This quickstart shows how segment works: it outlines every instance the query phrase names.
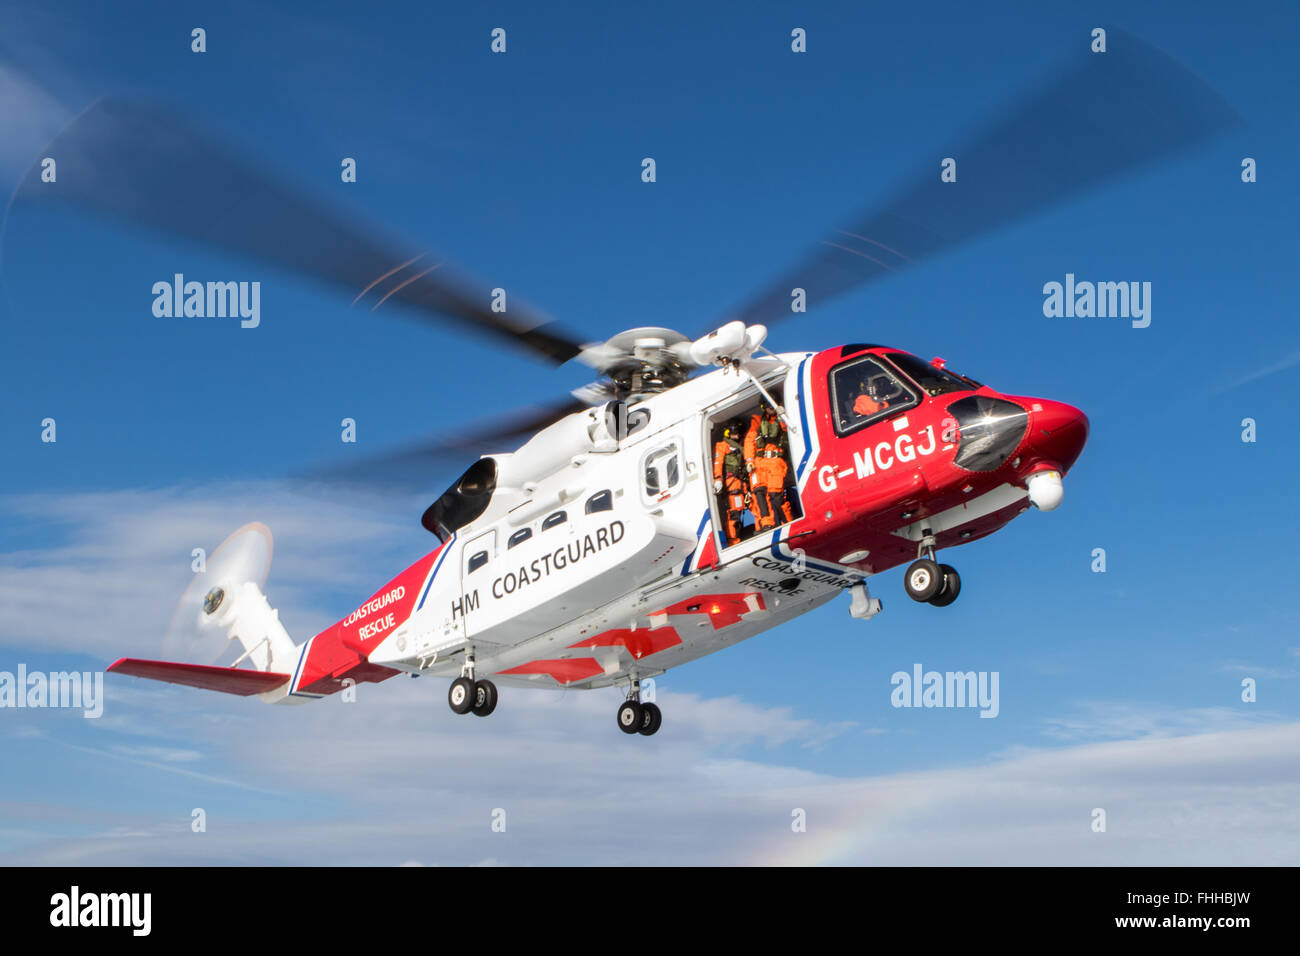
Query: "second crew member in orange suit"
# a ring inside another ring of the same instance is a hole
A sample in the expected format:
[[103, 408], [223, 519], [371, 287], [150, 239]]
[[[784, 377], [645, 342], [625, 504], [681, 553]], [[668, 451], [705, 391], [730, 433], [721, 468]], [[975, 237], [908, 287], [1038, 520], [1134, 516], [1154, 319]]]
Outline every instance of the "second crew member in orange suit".
[[725, 426], [722, 435], [715, 444], [713, 463], [714, 487], [715, 494], [725, 494], [724, 517], [727, 545], [738, 543], [741, 530], [741, 517], [751, 497], [747, 487], [742, 441], [740, 435], [743, 419]]
[[793, 514], [785, 489], [788, 470], [787, 460], [789, 447], [786, 425], [769, 405], [764, 403], [757, 414], [752, 416], [745, 441], [745, 459], [753, 492], [757, 526], [760, 531], [774, 528], [777, 524], [777, 511], [782, 515], [782, 524], [792, 520]]

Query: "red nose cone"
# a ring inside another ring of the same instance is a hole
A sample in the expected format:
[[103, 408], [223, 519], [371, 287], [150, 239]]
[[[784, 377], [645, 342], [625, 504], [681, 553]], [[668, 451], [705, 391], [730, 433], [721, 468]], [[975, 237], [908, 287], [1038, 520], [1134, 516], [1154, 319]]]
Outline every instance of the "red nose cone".
[[1064, 403], [1039, 399], [1026, 403], [1031, 412], [1030, 432], [1025, 439], [1044, 459], [1058, 466], [1064, 471], [1069, 469], [1081, 454], [1089, 433], [1089, 420], [1081, 410]]

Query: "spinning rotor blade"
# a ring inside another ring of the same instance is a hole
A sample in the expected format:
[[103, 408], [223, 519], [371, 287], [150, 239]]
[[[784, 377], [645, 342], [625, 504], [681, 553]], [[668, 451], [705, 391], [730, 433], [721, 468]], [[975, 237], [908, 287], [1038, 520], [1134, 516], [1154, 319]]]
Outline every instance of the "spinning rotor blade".
[[58, 159], [58, 184], [41, 183], [39, 165], [30, 170], [14, 195], [14, 204], [58, 201], [167, 234], [196, 240], [342, 289], [356, 305], [374, 310], [382, 304], [403, 305], [426, 316], [457, 319], [459, 325], [518, 343], [558, 365], [580, 353], [581, 343], [511, 296], [508, 313], [492, 312], [490, 293], [469, 283], [439, 258], [363, 226], [336, 209], [273, 177], [226, 145], [149, 106], [108, 98], [92, 105], [59, 134], [43, 154]]
[[456, 436], [424, 439], [344, 465], [333, 465], [298, 476], [306, 484], [321, 483], [347, 489], [369, 489], [374, 491], [439, 493], [442, 489], [432, 485], [443, 470], [459, 472], [480, 455], [510, 451], [538, 431], [568, 415], [589, 408], [589, 403], [575, 398], [569, 398], [547, 406], [521, 409], [512, 414], [487, 421]]
[[[1197, 144], [1241, 122], [1240, 116], [1215, 90], [1171, 57], [1120, 29], [1109, 29], [1106, 53], [1083, 52], [1059, 71], [1043, 90], [1010, 107], [999, 119], [976, 130], [964, 143], [934, 156], [881, 205], [828, 237], [795, 269], [726, 318], [767, 325], [791, 315], [791, 289], [804, 288], [811, 307], [1082, 192], [1095, 185]], [[940, 181], [940, 155], [956, 159], [957, 181]]]
[[206, 559], [204, 571], [196, 575], [183, 593], [163, 641], [163, 654], [167, 660], [214, 665], [238, 645], [222, 629], [204, 625], [203, 604], [209, 593], [218, 588], [232, 596], [246, 581], [264, 587], [273, 554], [273, 539], [269, 528], [259, 522], [252, 522], [235, 531]]

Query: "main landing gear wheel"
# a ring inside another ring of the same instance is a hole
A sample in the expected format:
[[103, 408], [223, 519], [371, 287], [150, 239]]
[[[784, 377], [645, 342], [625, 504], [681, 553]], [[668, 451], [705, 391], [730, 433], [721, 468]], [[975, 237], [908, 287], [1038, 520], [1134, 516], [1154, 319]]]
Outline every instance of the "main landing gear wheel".
[[449, 706], [454, 713], [461, 715], [468, 713], [476, 704], [477, 694], [475, 682], [468, 677], [459, 677], [451, 683], [448, 694]]
[[943, 583], [939, 593], [928, 601], [932, 606], [943, 607], [950, 605], [957, 599], [961, 589], [961, 580], [956, 570], [947, 564], [941, 564], [937, 566], [941, 573]]
[[638, 729], [639, 733], [646, 736], [650, 736], [656, 733], [662, 724], [662, 712], [654, 702], [641, 704], [642, 714], [642, 720], [641, 725]]
[[922, 558], [909, 566], [905, 574], [904, 583], [906, 592], [913, 600], [923, 603], [930, 602], [943, 588], [945, 577], [936, 562], [927, 558]]
[[475, 690], [472, 711], [475, 716], [486, 717], [494, 711], [498, 701], [498, 693], [494, 684], [488, 680], [477, 680], [474, 685]]
[[642, 732], [642, 726], [646, 718], [643, 706], [635, 700], [629, 699], [620, 706], [617, 713], [617, 721], [620, 730], [627, 734]]

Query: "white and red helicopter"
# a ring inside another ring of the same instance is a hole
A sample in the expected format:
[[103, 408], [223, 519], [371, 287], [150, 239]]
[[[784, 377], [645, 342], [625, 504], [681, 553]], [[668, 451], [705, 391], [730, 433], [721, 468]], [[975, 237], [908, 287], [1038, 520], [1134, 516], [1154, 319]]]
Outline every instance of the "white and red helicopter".
[[[823, 241], [811, 257], [712, 331], [694, 338], [666, 328], [637, 328], [592, 346], [512, 303], [509, 313], [494, 311], [489, 293], [451, 275], [445, 264], [383, 238], [272, 179], [227, 148], [143, 106], [104, 100], [86, 112], [49, 148], [60, 164], [60, 198], [90, 210], [248, 255], [345, 289], [357, 302], [390, 303], [505, 338], [555, 362], [581, 361], [605, 376], [570, 400], [507, 429], [474, 432], [484, 446], [533, 434], [513, 451], [480, 456], [423, 514], [438, 544], [337, 623], [297, 645], [260, 589], [270, 554], [265, 528], [244, 529], [219, 550], [181, 604], [195, 635], [215, 634], [245, 650], [231, 665], [122, 658], [108, 671], [285, 703], [308, 701], [404, 673], [446, 677], [452, 711], [487, 716], [497, 707], [498, 686], [626, 690], [616, 721], [625, 733], [655, 734], [663, 717], [655, 702], [641, 700], [641, 681], [765, 631], [847, 593], [849, 614], [867, 620], [882, 610], [868, 579], [901, 564], [908, 596], [942, 608], [957, 599], [961, 578], [936, 554], [993, 533], [1031, 507], [1052, 511], [1089, 434], [1085, 413], [1063, 401], [1007, 394], [898, 348], [867, 344], [774, 354], [763, 349], [768, 325], [789, 314], [792, 291], [819, 303], [1127, 171], [1200, 142], [1238, 121], [1231, 107], [1189, 71], [1140, 40], [1113, 29], [1105, 55], [1085, 55], [951, 152], [961, 169], [960, 185], [927, 166], [874, 211]], [[736, 460], [755, 457], [738, 437], [765, 417], [772, 440], [759, 454], [779, 458], [781, 494], [761, 500], [746, 461], [735, 485]], [[49, 192], [28, 182], [17, 198], [48, 202]], [[446, 442], [414, 455], [431, 464], [446, 457]], [[723, 472], [728, 433], [734, 458]]]
[[[799, 616], [847, 591], [853, 617], [872, 618], [882, 606], [869, 592], [866, 578], [906, 562], [905, 588], [912, 598], [943, 607], [957, 598], [961, 579], [934, 553], [991, 534], [1032, 505], [1048, 511], [1061, 501], [1062, 478], [1083, 449], [1089, 424], [1081, 411], [1061, 402], [1007, 396], [897, 349], [853, 344], [816, 353], [754, 354], [764, 330], [738, 321], [692, 344], [665, 329], [639, 329], [619, 337], [663, 378], [667, 365], [723, 363], [721, 368], [658, 391], [568, 414], [512, 452], [480, 458], [426, 511], [423, 521], [441, 542], [345, 618], [300, 646], [292, 642], [254, 581], [216, 554], [204, 579], [202, 617], [243, 645], [255, 670], [124, 659], [108, 670], [281, 701], [315, 699], [360, 681], [381, 681], [403, 672], [452, 677], [448, 701], [455, 712], [488, 716], [497, 704], [497, 685], [589, 688], [623, 685], [629, 692], [617, 715], [622, 730], [653, 735], [662, 721], [658, 705], [639, 700], [639, 682]], [[733, 540], [726, 533], [728, 493], [715, 493], [714, 448], [726, 423], [749, 420], [765, 401], [776, 410], [787, 436], [792, 518], [767, 531], [746, 517]], [[883, 406], [869, 415], [853, 409], [864, 383]], [[197, 590], [182, 611], [194, 613]]]

